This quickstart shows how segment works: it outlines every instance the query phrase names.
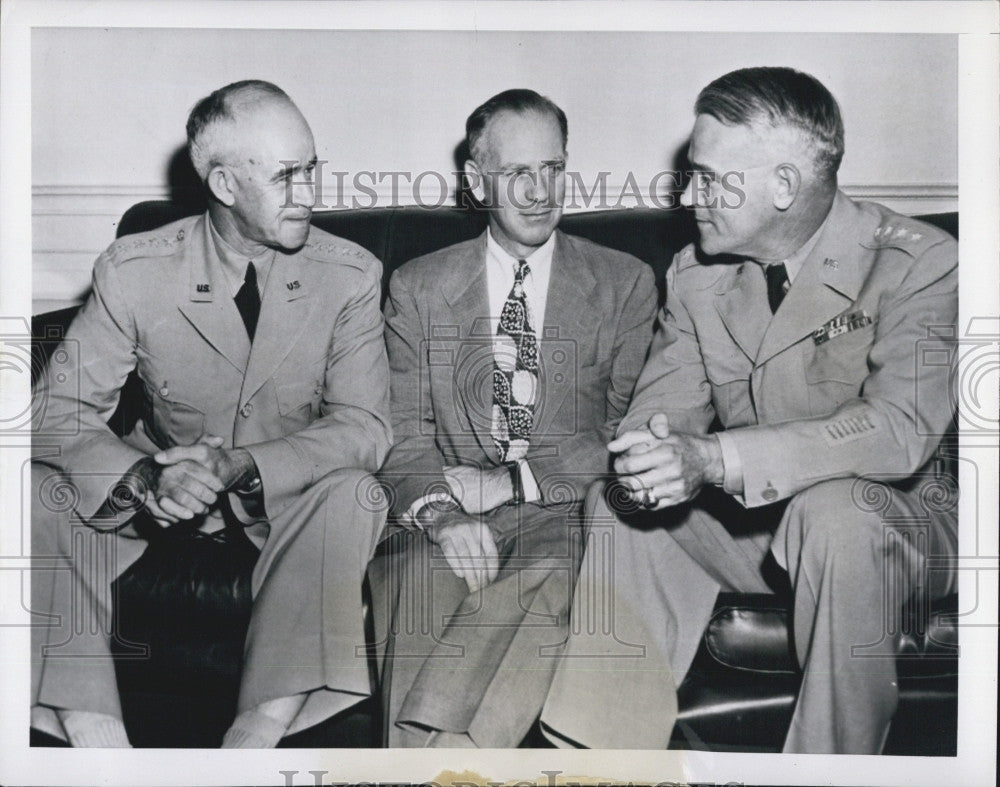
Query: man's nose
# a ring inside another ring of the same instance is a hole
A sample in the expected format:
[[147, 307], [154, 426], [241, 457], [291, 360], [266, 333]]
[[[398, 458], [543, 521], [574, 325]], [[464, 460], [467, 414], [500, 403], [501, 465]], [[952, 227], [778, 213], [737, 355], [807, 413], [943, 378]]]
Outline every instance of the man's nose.
[[306, 207], [313, 207], [315, 203], [316, 191], [316, 184], [313, 180], [304, 181], [297, 181], [293, 184], [292, 191], [292, 198], [295, 205]]
[[526, 177], [527, 185], [525, 193], [528, 200], [532, 202], [541, 203], [545, 203], [548, 198], [550, 185], [545, 173], [539, 172], [532, 172]]

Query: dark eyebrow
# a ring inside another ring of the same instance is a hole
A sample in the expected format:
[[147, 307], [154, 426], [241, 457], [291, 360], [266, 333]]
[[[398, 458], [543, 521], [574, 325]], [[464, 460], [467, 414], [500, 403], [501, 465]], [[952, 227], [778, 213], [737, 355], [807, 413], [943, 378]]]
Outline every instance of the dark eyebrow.
[[319, 159], [314, 155], [304, 167], [297, 163], [290, 166], [284, 166], [277, 171], [272, 177], [272, 182], [276, 182], [284, 179], [291, 175], [295, 174], [316, 165]]
[[[519, 169], [530, 169], [532, 165], [525, 163], [517, 163], [510, 162], [501, 165], [500, 169], [503, 171]], [[563, 157], [545, 160], [540, 162], [542, 165], [565, 164], [567, 158]]]

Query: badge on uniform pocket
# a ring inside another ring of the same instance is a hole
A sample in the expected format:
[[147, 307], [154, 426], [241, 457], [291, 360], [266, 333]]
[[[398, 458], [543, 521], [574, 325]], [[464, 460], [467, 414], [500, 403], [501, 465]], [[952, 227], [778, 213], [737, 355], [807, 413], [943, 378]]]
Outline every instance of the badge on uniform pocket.
[[820, 345], [836, 337], [873, 324], [875, 320], [864, 310], [839, 315], [813, 331], [812, 337], [815, 344]]

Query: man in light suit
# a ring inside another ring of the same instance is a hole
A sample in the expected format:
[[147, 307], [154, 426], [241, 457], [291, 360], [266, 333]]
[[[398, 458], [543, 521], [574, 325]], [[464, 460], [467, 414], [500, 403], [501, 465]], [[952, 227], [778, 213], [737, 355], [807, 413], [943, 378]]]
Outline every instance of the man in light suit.
[[567, 127], [565, 115], [553, 102], [530, 90], [509, 90], [490, 99], [471, 114], [466, 125], [470, 156], [465, 173], [490, 216], [484, 235], [409, 262], [394, 273], [385, 312], [395, 443], [379, 475], [390, 489], [391, 516], [404, 526], [390, 560], [372, 566], [378, 640], [391, 628], [395, 639], [383, 661], [383, 688], [388, 694], [389, 746], [517, 747], [537, 718], [566, 632], [567, 616], [579, 561], [579, 513], [586, 486], [610, 470], [606, 443], [624, 412], [651, 338], [656, 298], [652, 269], [635, 258], [556, 231], [564, 198]]
[[[192, 162], [210, 194], [208, 213], [116, 241], [95, 263], [92, 293], [68, 331], [64, 347], [70, 360], [49, 370], [41, 384], [48, 401], [36, 415], [37, 464], [32, 468], [34, 555], [60, 557], [53, 571], [33, 575], [33, 611], [56, 616], [36, 633], [32, 725], [78, 746], [128, 746], [109, 648], [111, 609], [110, 583], [144, 552], [142, 527], [196, 528], [206, 532], [241, 526], [261, 550], [251, 581], [254, 604], [248, 632], [237, 718], [223, 740], [224, 747], [270, 747], [286, 734], [311, 726], [370, 694], [369, 672], [354, 650], [364, 639], [361, 592], [363, 574], [385, 521], [375, 496], [363, 504], [391, 441], [388, 407], [388, 374], [379, 309], [381, 263], [361, 248], [310, 226], [316, 153], [310, 127], [288, 96], [270, 82], [246, 81], [220, 88], [195, 106], [186, 125]], [[135, 368], [143, 384], [144, 412], [132, 432], [120, 440], [106, 426], [127, 375]], [[73, 620], [80, 615], [94, 625], [74, 633]]]
[[621, 497], [611, 506], [595, 491], [589, 510], [595, 529], [611, 531], [612, 556], [594, 539], [588, 548], [614, 572], [580, 576], [575, 604], [582, 610], [595, 593], [614, 591], [613, 619], [603, 621], [615, 637], [572, 637], [541, 720], [561, 741], [592, 747], [665, 748], [677, 713], [675, 691], [689, 667], [719, 591], [769, 592], [772, 574], [794, 589], [794, 650], [805, 673], [784, 750], [792, 752], [879, 753], [897, 703], [894, 644], [902, 602], [918, 588], [933, 598], [954, 589], [953, 570], [928, 571], [925, 560], [955, 555], [957, 522], [955, 491], [935, 470], [935, 452], [952, 419], [948, 362], [923, 365], [924, 357], [951, 358], [957, 309], [957, 243], [946, 233], [871, 203], [855, 203], [837, 189], [836, 173], [843, 153], [843, 128], [837, 102], [817, 80], [790, 68], [754, 68], [729, 73], [707, 86], [698, 97], [689, 155], [694, 173], [682, 202], [694, 211], [701, 240], [679, 252], [668, 272], [666, 305], [634, 398], [610, 448], [634, 513], [637, 504], [662, 514], [626, 515]]

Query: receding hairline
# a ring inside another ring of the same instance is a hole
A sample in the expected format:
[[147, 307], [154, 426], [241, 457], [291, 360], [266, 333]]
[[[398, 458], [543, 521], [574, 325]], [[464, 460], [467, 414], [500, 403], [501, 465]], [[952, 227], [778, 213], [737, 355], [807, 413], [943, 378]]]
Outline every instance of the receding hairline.
[[550, 119], [559, 132], [564, 155], [566, 151], [566, 140], [562, 133], [562, 129], [559, 117], [548, 108], [540, 107], [517, 108], [505, 107], [498, 110], [487, 118], [480, 132], [475, 139], [475, 144], [469, 148], [469, 157], [478, 165], [482, 165], [476, 154], [478, 148], [485, 158], [487, 149], [491, 149], [487, 143], [491, 136], [491, 130], [496, 122], [506, 116], [517, 117], [527, 117], [532, 116]]
[[[299, 117], [308, 126], [302, 113], [287, 93], [272, 83], [256, 80], [247, 80], [222, 87], [198, 102], [189, 115], [186, 128], [189, 152], [193, 164], [200, 177], [204, 179], [213, 167], [223, 163], [222, 154], [230, 152], [244, 140], [238, 140], [240, 125], [270, 109], [287, 109]], [[220, 133], [224, 128], [227, 132], [224, 136]]]

